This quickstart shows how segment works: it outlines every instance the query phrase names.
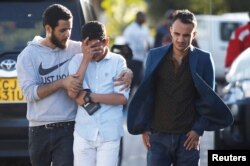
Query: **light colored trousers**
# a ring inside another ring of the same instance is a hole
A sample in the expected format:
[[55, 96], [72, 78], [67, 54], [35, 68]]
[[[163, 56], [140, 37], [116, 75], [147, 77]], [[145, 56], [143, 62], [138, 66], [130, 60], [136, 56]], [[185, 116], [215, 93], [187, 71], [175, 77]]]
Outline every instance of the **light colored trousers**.
[[79, 135], [75, 130], [74, 132], [74, 142], [73, 146], [74, 158], [74, 166], [117, 166], [120, 143], [120, 139], [112, 141], [106, 142], [100, 142], [100, 139], [99, 134], [96, 141], [90, 141], [86, 140]]

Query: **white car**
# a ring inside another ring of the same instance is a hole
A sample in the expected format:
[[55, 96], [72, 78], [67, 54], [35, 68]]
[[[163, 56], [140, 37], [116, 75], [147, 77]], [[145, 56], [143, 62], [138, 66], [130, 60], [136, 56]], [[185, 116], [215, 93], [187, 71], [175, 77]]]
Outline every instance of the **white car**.
[[205, 50], [211, 52], [215, 63], [215, 69], [216, 79], [223, 80], [224, 80], [225, 76], [225, 72], [226, 70], [224, 66], [225, 62], [226, 51], [228, 46], [228, 40], [229, 40], [234, 29], [240, 25], [247, 23], [249, 19], [247, 13], [226, 13], [228, 14], [218, 15], [198, 15], [196, 16], [198, 24], [197, 29], [197, 37], [196, 35], [197, 42], [200, 48]]

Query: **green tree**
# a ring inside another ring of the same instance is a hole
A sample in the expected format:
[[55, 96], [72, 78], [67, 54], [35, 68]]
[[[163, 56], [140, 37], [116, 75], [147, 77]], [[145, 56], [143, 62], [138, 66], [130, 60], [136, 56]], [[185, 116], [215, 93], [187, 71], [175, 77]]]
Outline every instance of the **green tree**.
[[154, 25], [162, 19], [163, 19], [164, 13], [169, 9], [188, 9], [193, 12], [197, 14], [218, 14], [223, 13], [228, 11], [229, 5], [226, 0], [184, 0], [186, 1], [180, 0], [146, 0], [148, 4], [148, 10], [149, 14], [151, 17], [151, 21], [153, 25]]
[[164, 17], [165, 12], [169, 9], [188, 9], [196, 14], [220, 14], [228, 12], [236, 12], [249, 11], [250, 1], [248, 0], [97, 0], [101, 3], [101, 7], [103, 10], [105, 15], [106, 25], [108, 33], [112, 39], [121, 34], [123, 30], [135, 17], [135, 13], [140, 10], [145, 11], [148, 16], [148, 23], [150, 27], [154, 29], [161, 21]]
[[115, 38], [116, 36], [120, 35], [127, 24], [134, 20], [136, 12], [140, 10], [141, 11], [146, 11], [147, 9], [147, 5], [145, 1], [141, 0], [104, 0], [101, 2], [101, 6], [104, 11], [105, 18], [107, 31], [108, 34], [111, 38], [111, 40]]
[[250, 10], [250, 1], [248, 0], [227, 0], [227, 1], [229, 5], [229, 11], [236, 12], [249, 12]]

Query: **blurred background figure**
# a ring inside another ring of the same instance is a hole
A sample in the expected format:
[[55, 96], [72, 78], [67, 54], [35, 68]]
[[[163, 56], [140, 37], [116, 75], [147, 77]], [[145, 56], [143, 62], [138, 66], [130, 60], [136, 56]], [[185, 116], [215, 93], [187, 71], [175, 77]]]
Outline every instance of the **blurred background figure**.
[[117, 36], [115, 39], [114, 43], [111, 48], [110, 51], [121, 55], [125, 58], [127, 65], [127, 67], [131, 69], [132, 63], [131, 65], [132, 61], [131, 63], [133, 55], [133, 54], [131, 49], [126, 42], [123, 36]]
[[139, 11], [136, 15], [135, 21], [126, 27], [123, 33], [126, 42], [131, 49], [133, 54], [133, 57], [131, 63], [131, 69], [133, 72], [134, 76], [131, 87], [131, 92], [134, 87], [136, 87], [140, 84], [142, 77], [143, 69], [143, 65], [146, 59], [148, 50], [152, 45], [152, 39], [150, 35], [149, 29], [148, 27], [144, 25], [146, 21], [146, 16], [144, 12]]
[[172, 14], [174, 11], [173, 9], [170, 9], [166, 11], [164, 15], [164, 19], [162, 23], [157, 29], [156, 34], [154, 40], [154, 47], [159, 47], [163, 45], [165, 45], [171, 42], [171, 37], [169, 29], [171, 25], [172, 17], [173, 17]]
[[[233, 34], [232, 32], [231, 39], [230, 38], [227, 50], [226, 58], [225, 62], [225, 66], [226, 68], [230, 68], [230, 67], [233, 62], [238, 56], [239, 54], [249, 47], [250, 47], [250, 20], [247, 24], [240, 26], [234, 30]], [[250, 10], [248, 13], [249, 19], [250, 17]]]

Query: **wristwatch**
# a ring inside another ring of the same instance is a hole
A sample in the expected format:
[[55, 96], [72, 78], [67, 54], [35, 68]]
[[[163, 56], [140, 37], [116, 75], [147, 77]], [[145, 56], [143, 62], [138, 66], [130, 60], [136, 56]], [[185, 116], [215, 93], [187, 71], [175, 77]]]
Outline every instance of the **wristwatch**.
[[87, 92], [85, 96], [84, 95], [83, 99], [86, 105], [87, 102], [88, 103], [92, 102], [90, 95], [92, 93], [88, 92]]

